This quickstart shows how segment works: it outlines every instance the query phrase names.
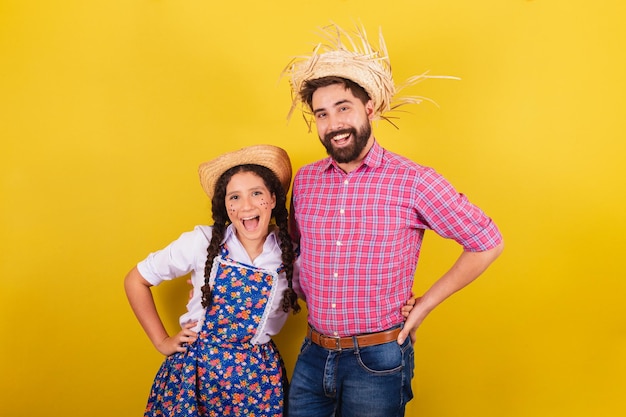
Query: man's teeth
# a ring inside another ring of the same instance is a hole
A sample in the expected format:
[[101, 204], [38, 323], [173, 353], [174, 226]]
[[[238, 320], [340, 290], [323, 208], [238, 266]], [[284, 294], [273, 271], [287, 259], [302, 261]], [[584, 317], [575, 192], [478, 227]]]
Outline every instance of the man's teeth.
[[347, 133], [343, 133], [345, 134], [341, 134], [334, 137], [333, 138], [334, 141], [339, 141], [347, 138], [351, 134]]

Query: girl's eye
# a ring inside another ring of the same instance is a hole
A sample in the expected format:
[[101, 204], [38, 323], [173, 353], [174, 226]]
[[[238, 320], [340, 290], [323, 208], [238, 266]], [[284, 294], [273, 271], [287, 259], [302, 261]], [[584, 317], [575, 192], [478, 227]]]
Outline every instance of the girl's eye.
[[229, 198], [229, 200], [237, 200], [238, 198], [239, 197], [235, 195], [231, 195]]

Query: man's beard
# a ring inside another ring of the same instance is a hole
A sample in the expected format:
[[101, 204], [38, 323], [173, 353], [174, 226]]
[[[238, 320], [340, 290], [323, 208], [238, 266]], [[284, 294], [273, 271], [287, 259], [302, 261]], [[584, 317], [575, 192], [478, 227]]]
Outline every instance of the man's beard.
[[[371, 135], [371, 126], [369, 122], [365, 122], [358, 131], [354, 128], [342, 129], [325, 135], [323, 139], [319, 138], [321, 142], [326, 149], [328, 155], [332, 157], [337, 163], [349, 163], [357, 160], [366, 146]], [[349, 146], [338, 149], [335, 149], [332, 144], [332, 137], [333, 137], [339, 134], [344, 134], [347, 133], [351, 134], [353, 141]]]

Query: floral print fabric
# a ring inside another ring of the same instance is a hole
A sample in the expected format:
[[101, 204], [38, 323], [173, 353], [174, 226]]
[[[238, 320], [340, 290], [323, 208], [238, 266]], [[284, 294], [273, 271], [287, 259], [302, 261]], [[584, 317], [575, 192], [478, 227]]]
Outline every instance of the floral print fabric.
[[286, 384], [286, 377], [283, 364], [276, 346], [271, 342], [259, 345], [251, 343], [258, 327], [262, 323], [272, 296], [272, 288], [277, 274], [235, 262], [223, 256], [219, 256], [213, 266], [214, 283], [212, 304], [207, 311], [198, 339], [183, 352], [167, 357], [158, 372], [153, 385], [144, 416], [148, 417], [165, 416], [211, 416], [281, 417], [283, 413], [283, 389]]

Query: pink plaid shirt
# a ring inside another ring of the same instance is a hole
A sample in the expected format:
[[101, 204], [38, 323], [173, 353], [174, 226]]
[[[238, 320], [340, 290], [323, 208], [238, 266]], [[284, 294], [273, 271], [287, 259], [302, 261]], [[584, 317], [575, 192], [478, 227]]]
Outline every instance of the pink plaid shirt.
[[402, 322], [401, 307], [410, 296], [424, 232], [429, 229], [446, 238], [455, 239], [466, 251], [484, 251], [492, 248], [501, 242], [501, 234], [491, 219], [459, 193], [437, 172], [384, 149], [376, 142], [359, 168], [348, 174], [342, 171], [330, 157], [302, 167], [294, 178], [292, 211], [295, 219], [294, 235], [300, 238], [301, 250], [299, 287], [306, 299], [310, 324], [321, 333], [341, 337], [384, 330]]

